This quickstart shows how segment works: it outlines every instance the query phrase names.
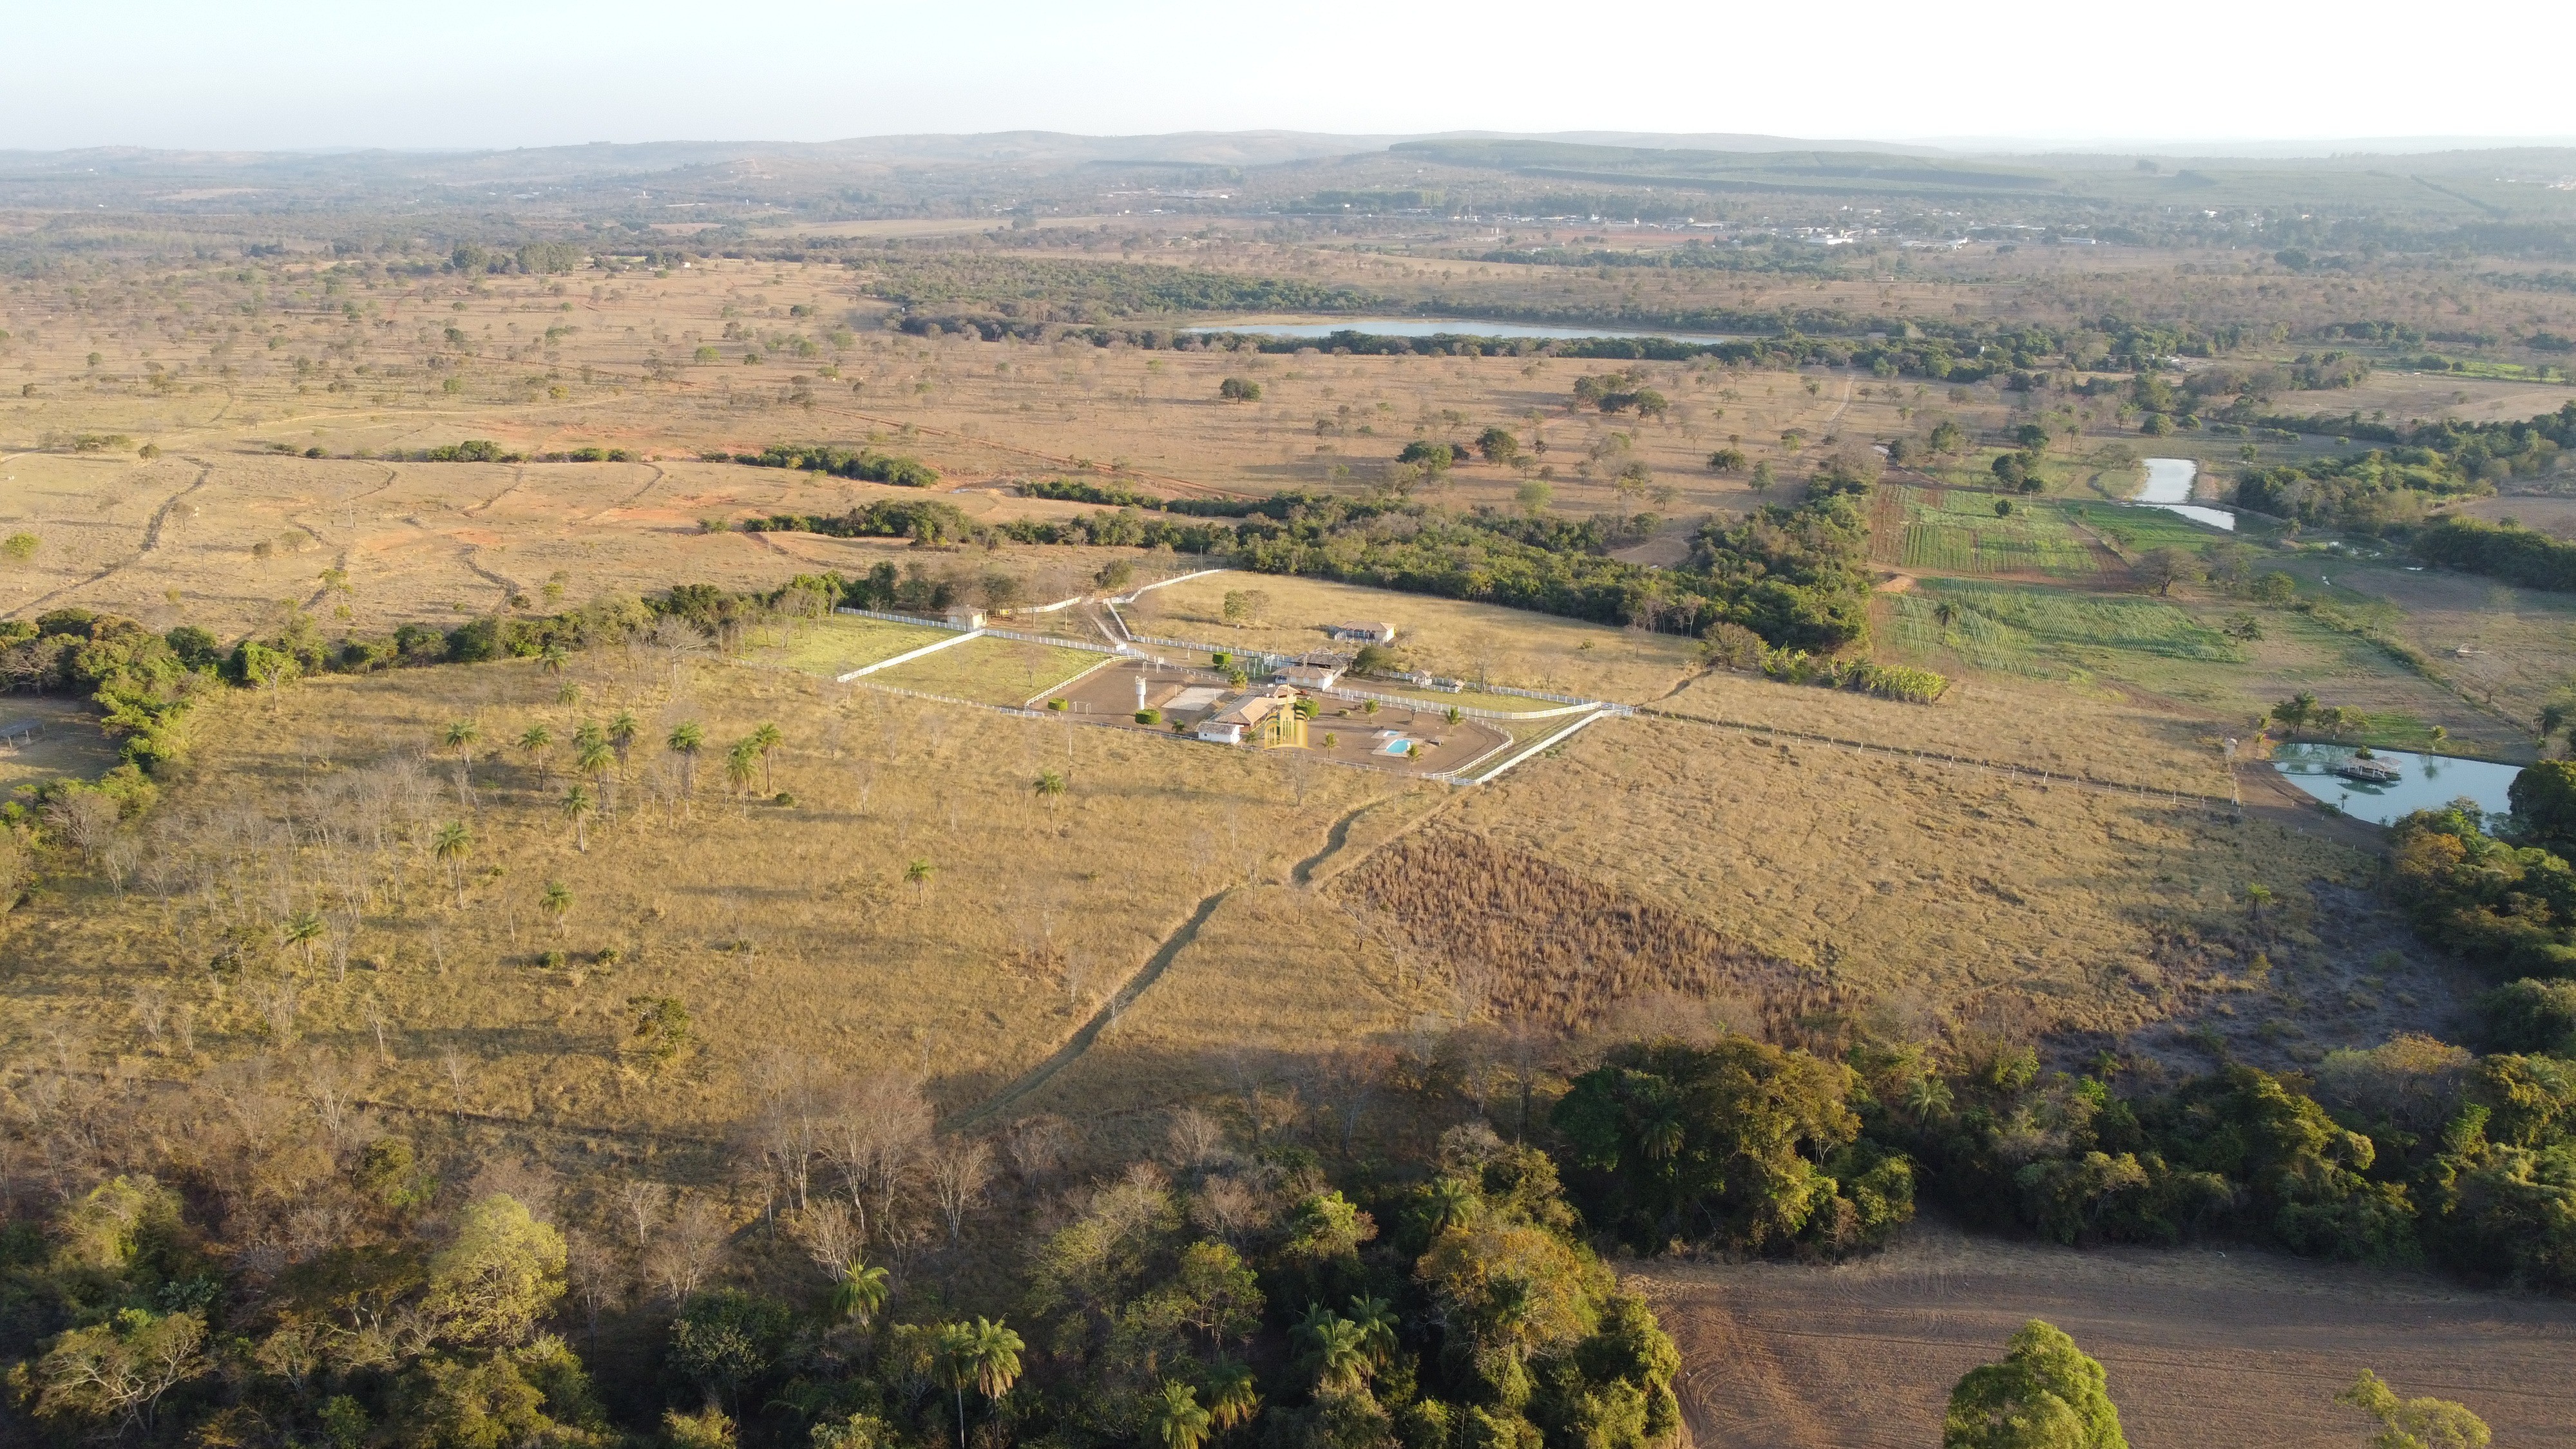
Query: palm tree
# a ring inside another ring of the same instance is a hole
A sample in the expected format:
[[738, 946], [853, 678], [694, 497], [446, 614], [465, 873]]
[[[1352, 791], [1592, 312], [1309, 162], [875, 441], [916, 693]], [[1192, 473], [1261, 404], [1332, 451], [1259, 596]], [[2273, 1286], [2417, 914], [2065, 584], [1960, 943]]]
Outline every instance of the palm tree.
[[607, 732], [608, 739], [616, 754], [620, 779], [624, 779], [630, 747], [640, 731], [640, 723], [631, 711], [622, 710], [610, 721]]
[[296, 913], [281, 925], [280, 933], [284, 945], [302, 945], [308, 968], [313, 964], [314, 944], [325, 932], [324, 918], [317, 912], [309, 909]]
[[754, 739], [747, 738], [738, 742], [728, 750], [726, 760], [726, 776], [737, 797], [747, 792], [752, 779], [758, 770], [758, 752]]
[[1361, 1389], [1372, 1369], [1366, 1331], [1358, 1323], [1340, 1317], [1319, 1306], [1311, 1309], [1297, 1330], [1311, 1345], [1301, 1361], [1316, 1375], [1318, 1393], [1330, 1395], [1351, 1393]]
[[934, 872], [933, 864], [928, 859], [916, 859], [907, 864], [905, 880], [915, 888], [916, 905], [920, 904]]
[[1350, 1302], [1352, 1313], [1351, 1321], [1360, 1331], [1364, 1350], [1373, 1364], [1382, 1368], [1392, 1362], [1398, 1346], [1396, 1334], [1398, 1319], [1388, 1301], [1377, 1297], [1354, 1297]]
[[576, 758], [576, 768], [583, 774], [595, 780], [603, 781], [616, 761], [612, 747], [604, 739], [582, 744]]
[[480, 736], [478, 727], [471, 719], [454, 721], [447, 725], [441, 736], [443, 744], [457, 752], [459, 763], [457, 781], [460, 793], [470, 808], [471, 802], [470, 774], [475, 746]]
[[1067, 788], [1065, 777], [1060, 771], [1046, 769], [1036, 780], [1033, 787], [1037, 796], [1051, 805], [1063, 797]]
[[558, 644], [547, 644], [540, 655], [542, 666], [547, 673], [560, 675], [563, 671], [567, 657], [565, 652]]
[[1259, 1400], [1249, 1366], [1221, 1360], [1209, 1370], [1209, 1413], [1217, 1430], [1229, 1430], [1249, 1420], [1259, 1408]]
[[1020, 1375], [1019, 1353], [1026, 1347], [1019, 1335], [1005, 1326], [979, 1318], [972, 1325], [953, 1323], [940, 1326], [935, 1341], [942, 1371], [949, 1380], [956, 1397], [961, 1447], [967, 1442], [962, 1391], [971, 1383], [990, 1404], [1008, 1391]]
[[764, 794], [772, 794], [771, 759], [774, 751], [783, 744], [783, 733], [774, 722], [764, 722], [754, 732], [749, 741], [757, 752], [762, 772], [762, 790]]
[[559, 939], [564, 932], [569, 911], [574, 903], [573, 893], [560, 881], [549, 881], [540, 897], [539, 909], [553, 920]]
[[475, 746], [480, 738], [479, 726], [471, 719], [452, 721], [446, 726], [442, 734], [442, 742], [446, 747], [456, 750], [464, 766], [470, 770]]
[[463, 907], [462, 873], [464, 860], [470, 855], [472, 844], [470, 833], [462, 821], [451, 821], [439, 829], [433, 839], [433, 852], [436, 858], [449, 866], [458, 906]]
[[541, 790], [546, 785], [548, 761], [554, 740], [549, 728], [542, 722], [528, 727], [517, 741], [517, 747], [529, 756], [539, 773]]
[[597, 799], [587, 784], [575, 782], [568, 789], [560, 805], [561, 811], [571, 822], [575, 831], [577, 852], [586, 853], [586, 819], [597, 810]]
[[1189, 1384], [1168, 1380], [1163, 1383], [1160, 1398], [1152, 1403], [1150, 1412], [1156, 1435], [1164, 1449], [1198, 1449], [1210, 1432], [1213, 1422], [1211, 1412], [1199, 1404], [1195, 1388]]
[[2253, 883], [2246, 888], [2246, 895], [2249, 903], [2251, 920], [2260, 922], [2263, 908], [2273, 898], [2274, 893], [2267, 885], [2260, 883]]
[[832, 1297], [833, 1313], [865, 1329], [883, 1309], [889, 1297], [889, 1276], [886, 1268], [869, 1266], [854, 1257], [841, 1271], [835, 1282]]
[[703, 728], [695, 721], [688, 721], [675, 726], [667, 736], [666, 747], [681, 757], [683, 769], [683, 793], [694, 793], [694, 774], [696, 757], [704, 746], [705, 738]]

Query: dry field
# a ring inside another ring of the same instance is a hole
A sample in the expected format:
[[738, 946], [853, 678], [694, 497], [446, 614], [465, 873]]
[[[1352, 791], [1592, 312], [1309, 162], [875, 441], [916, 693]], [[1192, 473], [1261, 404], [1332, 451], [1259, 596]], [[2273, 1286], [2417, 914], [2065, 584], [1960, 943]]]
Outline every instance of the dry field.
[[[1444, 825], [1557, 866], [1703, 924], [1739, 946], [1786, 963], [1798, 987], [1848, 1005], [1886, 1004], [1952, 1021], [1990, 1022], [2021, 1031], [2075, 1030], [2126, 1034], [2242, 993], [2242, 1011], [2258, 1016], [2285, 1009], [2246, 977], [2253, 952], [2316, 969], [2312, 883], [2365, 880], [2369, 857], [2258, 818], [2233, 824], [2224, 812], [1873, 754], [1674, 721], [1640, 720], [1602, 724], [1445, 812]], [[2285, 901], [2262, 936], [2247, 934], [2243, 890], [2259, 880]]]
[[[836, 688], [798, 674], [654, 653], [585, 655], [563, 681], [521, 664], [312, 681], [270, 705], [247, 693], [221, 696], [192, 775], [166, 790], [137, 856], [113, 861], [115, 880], [64, 878], [0, 923], [13, 980], [0, 1031], [12, 1056], [61, 1038], [156, 1078], [261, 1054], [295, 1065], [316, 1051], [342, 1054], [387, 1110], [482, 1113], [542, 1134], [711, 1133], [744, 1109], [747, 1073], [781, 1051], [846, 1071], [893, 1065], [924, 1072], [944, 1108], [972, 1106], [1063, 1041], [1208, 895], [1231, 882], [1280, 877], [1354, 807], [1404, 786], [1386, 775], [1332, 769], [1293, 783], [1277, 759]], [[610, 808], [584, 823], [586, 852], [561, 809], [574, 727], [632, 708], [644, 726], [624, 783], [605, 781]], [[676, 1069], [654, 1073], [623, 1049], [638, 994], [683, 999], [705, 1048]], [[783, 730], [774, 783], [795, 805], [731, 794], [722, 752], [764, 720]], [[701, 721], [708, 742], [691, 796], [660, 737], [680, 719]], [[470, 806], [460, 801], [455, 751], [432, 749], [449, 720], [481, 725]], [[546, 782], [516, 740], [538, 722], [557, 740]], [[468, 825], [470, 851], [441, 861], [429, 844], [450, 820]], [[1049, 768], [1067, 773], [1069, 793], [1049, 802], [1030, 787]], [[310, 911], [324, 929], [297, 944], [287, 923]], [[543, 901], [555, 881], [571, 894], [558, 916]]]
[[1639, 1265], [1633, 1271], [1685, 1355], [1681, 1394], [1695, 1443], [1703, 1449], [1895, 1449], [1937, 1442], [1948, 1390], [1969, 1367], [2000, 1357], [2006, 1337], [2032, 1316], [2055, 1323], [2104, 1364], [2129, 1442], [2138, 1449], [2200, 1449], [2204, 1446], [2339, 1446], [2363, 1442], [2365, 1420], [2332, 1399], [2367, 1367], [2408, 1397], [2431, 1395], [2467, 1403], [2511, 1449], [2576, 1444], [2576, 1394], [2562, 1368], [2576, 1344], [2576, 1306], [2478, 1290], [2429, 1276], [2287, 1259], [2253, 1250], [2076, 1250], [1966, 1236], [1935, 1222], [1922, 1222], [1885, 1254], [1839, 1267]]

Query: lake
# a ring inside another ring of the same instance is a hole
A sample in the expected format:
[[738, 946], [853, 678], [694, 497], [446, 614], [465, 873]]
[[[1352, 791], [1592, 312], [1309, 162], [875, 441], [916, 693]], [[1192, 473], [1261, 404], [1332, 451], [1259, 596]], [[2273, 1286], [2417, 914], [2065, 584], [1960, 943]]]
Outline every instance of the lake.
[[2228, 531], [2236, 530], [2236, 520], [2233, 514], [2223, 509], [2189, 503], [2198, 469], [2194, 460], [2171, 458], [2146, 458], [2146, 483], [2131, 502], [2138, 505], [2161, 508], [2204, 524]]
[[1660, 338], [1678, 342], [1708, 344], [1737, 340], [1730, 335], [1607, 328], [1560, 327], [1468, 319], [1351, 318], [1326, 321], [1296, 321], [1255, 318], [1221, 324], [1181, 329], [1188, 333], [1237, 333], [1268, 336], [1321, 339], [1343, 331], [1390, 337], [1421, 338], [1441, 335], [1558, 340], [1597, 338]]
[[2334, 776], [2332, 768], [2355, 753], [2354, 747], [2317, 744], [2289, 744], [2278, 749], [2273, 766], [2301, 790], [2355, 818], [2386, 825], [2416, 810], [2441, 807], [2465, 795], [2491, 815], [2509, 810], [2508, 790], [2522, 767], [2485, 761], [2374, 749], [2374, 757], [2400, 768], [2402, 779], [2387, 785], [2366, 784]]

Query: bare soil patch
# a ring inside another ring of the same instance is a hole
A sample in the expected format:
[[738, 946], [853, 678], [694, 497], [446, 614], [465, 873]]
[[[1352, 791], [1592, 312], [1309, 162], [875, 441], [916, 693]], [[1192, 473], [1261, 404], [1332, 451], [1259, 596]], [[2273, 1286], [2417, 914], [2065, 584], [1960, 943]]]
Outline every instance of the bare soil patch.
[[2336, 1445], [2361, 1442], [2364, 1420], [2332, 1399], [2367, 1367], [2407, 1394], [2460, 1400], [2489, 1422], [2500, 1446], [2576, 1444], [2576, 1390], [2562, 1370], [2576, 1343], [2576, 1304], [2477, 1290], [2428, 1275], [2290, 1260], [2250, 1249], [2074, 1250], [1977, 1238], [1925, 1221], [1885, 1255], [1836, 1267], [1650, 1264], [1636, 1270], [1683, 1354], [1682, 1403], [1699, 1449], [1908, 1449], [1938, 1441], [1948, 1390], [1967, 1369], [2000, 1356], [2005, 1338], [2031, 1316], [2054, 1322], [2103, 1363], [2130, 1442], [2138, 1449], [2197, 1449], [2211, 1445]]

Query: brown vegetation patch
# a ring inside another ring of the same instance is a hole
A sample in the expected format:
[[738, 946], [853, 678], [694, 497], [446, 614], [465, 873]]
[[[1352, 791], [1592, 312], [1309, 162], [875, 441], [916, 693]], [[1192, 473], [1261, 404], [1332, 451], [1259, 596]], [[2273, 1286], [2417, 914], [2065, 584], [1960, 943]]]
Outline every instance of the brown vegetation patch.
[[1688, 915], [1637, 897], [1532, 855], [1505, 849], [1474, 835], [1439, 830], [1396, 840], [1334, 883], [1331, 891], [1347, 904], [1387, 921], [1410, 949], [1446, 961], [1466, 997], [1486, 999], [1498, 1016], [1573, 1028], [1593, 1025], [1623, 1000], [1672, 992], [1701, 997], [1753, 996], [1771, 1025], [1847, 1004], [1843, 990], [1804, 979], [1792, 964], [1749, 947]]

